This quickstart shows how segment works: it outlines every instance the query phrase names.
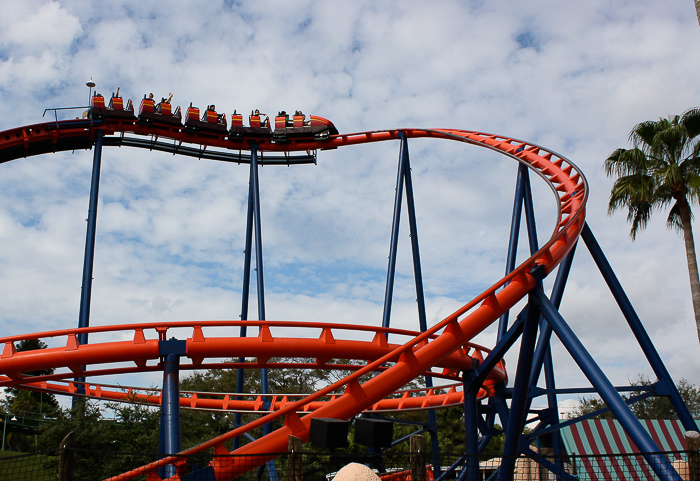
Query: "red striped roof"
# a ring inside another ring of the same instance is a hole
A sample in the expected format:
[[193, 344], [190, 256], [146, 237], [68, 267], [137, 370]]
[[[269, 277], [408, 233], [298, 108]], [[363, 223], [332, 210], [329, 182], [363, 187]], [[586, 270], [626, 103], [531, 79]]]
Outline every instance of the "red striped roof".
[[[581, 479], [600, 480], [606, 479], [635, 480], [654, 480], [654, 476], [642, 456], [633, 456], [641, 452], [628, 436], [617, 420], [585, 420], [566, 427], [561, 430], [562, 437], [566, 451], [569, 455], [592, 455], [597, 457], [573, 459]], [[659, 452], [684, 451], [686, 447], [683, 425], [677, 420], [640, 420], [642, 425], [659, 447]], [[670, 461], [681, 460], [681, 454], [672, 454]], [[628, 456], [605, 456], [625, 454]]]

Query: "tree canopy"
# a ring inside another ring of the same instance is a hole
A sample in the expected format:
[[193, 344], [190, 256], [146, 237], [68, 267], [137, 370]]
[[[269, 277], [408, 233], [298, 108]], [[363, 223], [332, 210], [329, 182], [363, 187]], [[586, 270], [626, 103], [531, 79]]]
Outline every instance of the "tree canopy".
[[[651, 396], [629, 404], [630, 408], [637, 418], [642, 419], [679, 419], [667, 396]], [[700, 388], [682, 378], [675, 385], [694, 419], [700, 419]], [[569, 417], [573, 418], [606, 408], [606, 404], [597, 397], [585, 397], [579, 399], [579, 405]], [[636, 381], [632, 382], [630, 386], [650, 386], [653, 382], [641, 375]], [[609, 410], [595, 417], [601, 419], [614, 419], [613, 413]], [[638, 392], [622, 395], [623, 399], [628, 400], [638, 395]]]
[[[30, 391], [7, 387], [5, 390], [6, 397], [3, 403], [3, 409], [8, 412], [18, 415], [40, 415], [51, 414], [59, 405], [54, 395], [50, 394]], [[46, 349], [47, 345], [42, 341], [38, 339], [21, 340], [16, 346], [16, 351], [28, 351], [40, 349]], [[48, 375], [53, 373], [54, 369], [43, 370], [21, 373], [26, 376], [33, 376]]]

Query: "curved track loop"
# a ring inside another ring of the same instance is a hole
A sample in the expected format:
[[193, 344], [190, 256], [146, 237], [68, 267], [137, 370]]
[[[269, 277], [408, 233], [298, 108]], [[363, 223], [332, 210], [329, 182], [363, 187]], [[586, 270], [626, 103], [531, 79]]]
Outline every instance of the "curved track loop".
[[[0, 385], [67, 395], [78, 394], [78, 383], [67, 379], [77, 376], [89, 377], [161, 370], [158, 342], [168, 338], [168, 330], [189, 328], [193, 333], [186, 341], [186, 354], [180, 369], [275, 369], [294, 368], [309, 369], [358, 370], [362, 366], [330, 363], [331, 358], [370, 361], [396, 350], [401, 344], [387, 343], [387, 336], [413, 338], [421, 332], [394, 329], [322, 323], [259, 321], [202, 321], [194, 323], [190, 322], [123, 325], [55, 331], [0, 339], [4, 346], [0, 362], [0, 371], [10, 375], [0, 377]], [[263, 396], [252, 396], [241, 394], [216, 395], [211, 393], [186, 393], [179, 401], [184, 408], [265, 413], [285, 408], [297, 395], [272, 395], [270, 410], [262, 410]], [[463, 402], [462, 392], [454, 388], [445, 394], [439, 388], [400, 393], [404, 400], [383, 399], [367, 409], [373, 411], [390, 411], [450, 406]], [[104, 400], [160, 405], [161, 396], [150, 389], [85, 383], [84, 393], [89, 397]], [[483, 360], [490, 351], [483, 347], [469, 343], [435, 366], [442, 368], [442, 372], [425, 372], [430, 376], [454, 381], [460, 373], [472, 368], [472, 359]], [[55, 345], [64, 337], [63, 346], [33, 351], [18, 352], [13, 348], [16, 342], [27, 339], [39, 339]], [[250, 329], [259, 328], [260, 334], [256, 337], [215, 337], [210, 334], [217, 327], [227, 331], [244, 325]], [[130, 338], [130, 341], [99, 342], [78, 346], [76, 340], [79, 333], [107, 334], [113, 337]], [[483, 398], [490, 394], [493, 385], [507, 379], [502, 362], [489, 375], [480, 394]], [[320, 331], [320, 337], [296, 338], [273, 336], [273, 329], [294, 328], [299, 335], [305, 330]], [[370, 341], [335, 339], [348, 332], [374, 336]], [[212, 362], [214, 358], [231, 358], [234, 354], [253, 359], [257, 362]], [[305, 405], [301, 411], [312, 411], [338, 396], [332, 393], [327, 399]], [[271, 357], [294, 358], [312, 358], [314, 362], [268, 362]], [[42, 371], [48, 369], [60, 369], [57, 373], [43, 376], [25, 377], [20, 372]], [[150, 330], [156, 332], [156, 339], [145, 339]], [[387, 369], [380, 365], [378, 372]]]
[[[256, 143], [261, 153], [276, 152], [312, 151], [349, 145], [398, 139], [400, 132], [410, 138], [427, 137], [455, 140], [485, 147], [509, 156], [525, 164], [543, 178], [557, 195], [558, 221], [552, 237], [542, 248], [504, 278], [427, 331], [375, 359], [343, 379], [303, 399], [289, 403], [283, 407], [244, 426], [181, 453], [188, 455], [214, 448], [215, 457], [211, 465], [218, 480], [231, 479], [273, 458], [270, 454], [286, 450], [288, 435], [294, 435], [308, 441], [311, 418], [327, 418], [348, 419], [379, 402], [431, 368], [442, 363], [524, 297], [537, 285], [537, 279], [550, 273], [575, 244], [584, 225], [585, 207], [588, 191], [585, 179], [576, 166], [566, 159], [537, 145], [501, 136], [470, 131], [445, 129], [402, 129], [338, 135], [324, 141], [295, 141], [276, 143], [266, 140]], [[42, 153], [91, 147], [97, 129], [102, 129], [107, 137], [119, 132], [123, 139], [126, 133], [150, 135], [154, 143], [160, 136], [172, 140], [174, 153], [183, 142], [202, 145], [202, 154], [208, 147], [247, 150], [253, 145], [247, 141], [233, 142], [225, 136], [208, 136], [191, 133], [180, 127], [161, 127], [139, 124], [137, 120], [109, 119], [100, 122], [84, 121], [63, 121], [24, 127], [0, 133], [0, 162]], [[215, 455], [230, 454], [223, 443], [278, 418], [284, 418], [284, 426], [269, 434], [236, 450], [234, 454], [255, 455], [253, 460]], [[121, 343], [137, 364], [145, 364], [147, 351], [154, 355], [157, 350], [157, 342], [138, 339]], [[29, 363], [8, 342], [1, 358], [9, 363], [1, 371], [16, 379]], [[166, 464], [181, 465], [185, 458], [168, 457], [111, 479], [126, 480], [145, 473], [154, 473], [157, 468]], [[71, 336], [62, 355], [74, 350], [72, 370], [79, 373], [82, 354], [90, 352], [91, 345], [79, 346]], [[309, 405], [339, 391], [344, 392], [303, 417], [297, 414]], [[366, 382], [360, 383], [361, 376], [378, 370], [385, 365], [390, 365]], [[267, 342], [264, 326], [255, 343]], [[102, 362], [110, 362], [109, 355], [104, 352]], [[57, 356], [55, 365], [64, 365]], [[169, 479], [179, 479], [179, 473]]]

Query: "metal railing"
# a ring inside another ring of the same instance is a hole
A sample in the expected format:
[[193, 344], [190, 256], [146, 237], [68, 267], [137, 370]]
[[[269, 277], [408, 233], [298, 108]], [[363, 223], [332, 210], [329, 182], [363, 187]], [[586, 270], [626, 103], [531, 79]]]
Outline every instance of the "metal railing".
[[[468, 466], [475, 467], [474, 461], [458, 454], [439, 454], [444, 471], [435, 474], [428, 463], [433, 459], [429, 452], [419, 453], [404, 452], [394, 453], [341, 452], [336, 453], [290, 452], [279, 454], [275, 461], [236, 478], [245, 481], [331, 481], [338, 471], [351, 463], [367, 466], [385, 481], [429, 481], [458, 478]], [[0, 479], [12, 481], [99, 481], [158, 459], [158, 454], [111, 452], [67, 448], [50, 452], [0, 456]], [[514, 481], [573, 480], [589, 481], [610, 480], [651, 481], [659, 479], [640, 453], [607, 455], [574, 455], [558, 457], [545, 455], [521, 456], [517, 458], [513, 475]], [[216, 456], [199, 454], [182, 458], [177, 471], [189, 481], [214, 479], [210, 464], [221, 458], [238, 457], [241, 464], [250, 461], [251, 465], [258, 465], [254, 455], [230, 455]], [[697, 451], [658, 453], [667, 457], [683, 480], [700, 479], [691, 467], [700, 455]], [[478, 461], [478, 479], [487, 480], [495, 473], [503, 459], [481, 457]], [[145, 474], [137, 479], [147, 480]]]

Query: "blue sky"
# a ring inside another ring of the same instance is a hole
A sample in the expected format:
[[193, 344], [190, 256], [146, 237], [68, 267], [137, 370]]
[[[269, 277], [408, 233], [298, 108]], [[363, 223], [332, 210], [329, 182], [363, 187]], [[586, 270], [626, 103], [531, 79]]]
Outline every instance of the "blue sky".
[[[663, 213], [632, 244], [623, 212], [608, 218], [606, 208], [611, 182], [601, 170], [602, 162], [615, 148], [627, 146], [627, 134], [637, 122], [677, 113], [699, 104], [700, 32], [692, 1], [485, 2], [471, 1], [236, 2], [30, 1], [5, 3], [0, 28], [0, 130], [41, 122], [44, 108], [85, 105], [89, 77], [106, 96], [117, 89], [136, 102], [148, 91], [159, 97], [174, 92], [174, 105], [215, 105], [225, 112], [300, 110], [332, 119], [341, 132], [409, 127], [454, 128], [492, 132], [534, 142], [561, 153], [582, 168], [592, 186], [587, 218], [674, 377], [700, 383], [699, 346], [692, 315], [682, 237], [665, 229]], [[95, 325], [161, 320], [234, 319], [239, 315], [248, 173], [247, 167], [126, 148], [108, 148], [104, 154], [91, 322]], [[268, 318], [380, 324], [398, 153], [397, 142], [319, 152], [318, 165], [261, 168], [262, 220]], [[80, 151], [20, 160], [0, 166], [0, 329], [6, 335], [73, 327], [77, 322], [92, 153]], [[423, 140], [410, 143], [430, 323], [436, 321], [502, 276], [516, 167], [512, 161], [481, 149]], [[584, 250], [580, 249], [561, 311], [616, 384], [650, 372]], [[407, 228], [402, 230], [393, 322], [396, 327], [417, 327]], [[535, 180], [540, 238], [552, 231], [554, 215], [551, 192]], [[582, 383], [582, 376], [555, 342], [556, 370], [568, 386]], [[478, 339], [488, 346], [496, 335], [490, 330]]]

